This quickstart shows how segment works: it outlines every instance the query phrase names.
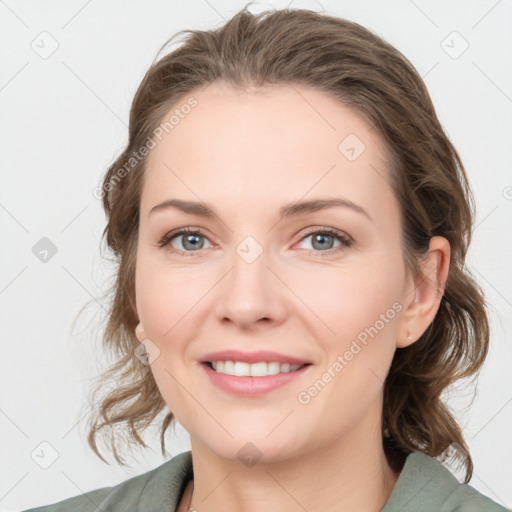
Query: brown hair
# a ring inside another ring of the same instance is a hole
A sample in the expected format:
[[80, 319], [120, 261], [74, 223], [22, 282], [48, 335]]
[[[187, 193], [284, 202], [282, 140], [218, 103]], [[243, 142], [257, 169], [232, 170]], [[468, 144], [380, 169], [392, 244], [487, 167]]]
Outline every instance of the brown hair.
[[[138, 88], [130, 111], [129, 140], [124, 150], [109, 168], [103, 180], [103, 204], [108, 221], [103, 234], [118, 266], [103, 341], [105, 348], [118, 359], [101, 377], [98, 391], [110, 376], [116, 384], [94, 409], [89, 425], [88, 443], [102, 460], [95, 438], [105, 427], [110, 427], [112, 451], [118, 463], [125, 464], [116, 450], [113, 428], [119, 425], [128, 431], [127, 444], [147, 446], [139, 436], [166, 406], [148, 365], [143, 365], [133, 352], [140, 344], [134, 333], [138, 321], [134, 304], [134, 289], [140, 196], [147, 157], [133, 158], [151, 137], [171, 108], [198, 88], [220, 80], [243, 90], [255, 86], [298, 84], [312, 87], [334, 97], [360, 114], [377, 129], [386, 142], [391, 155], [390, 173], [392, 186], [401, 206], [403, 225], [403, 251], [405, 263], [419, 276], [418, 258], [427, 254], [430, 237], [437, 235], [445, 237], [451, 245], [450, 268], [445, 290], [435, 319], [421, 337], [410, 346], [396, 350], [385, 384], [382, 422], [383, 440], [390, 465], [398, 471], [410, 451], [420, 450], [433, 457], [440, 456], [455, 442], [461, 450], [468, 483], [474, 467], [460, 428], [441, 396], [448, 386], [463, 377], [476, 376], [488, 354], [489, 326], [482, 291], [464, 266], [474, 215], [474, 202], [461, 159], [442, 128], [425, 85], [414, 67], [398, 50], [369, 30], [354, 22], [306, 10], [276, 10], [253, 15], [247, 9], [248, 4], [223, 26], [214, 30], [182, 30], [174, 36], [189, 34], [181, 45], [152, 64]], [[161, 422], [161, 450], [165, 456], [165, 431], [175, 418], [169, 411]]]

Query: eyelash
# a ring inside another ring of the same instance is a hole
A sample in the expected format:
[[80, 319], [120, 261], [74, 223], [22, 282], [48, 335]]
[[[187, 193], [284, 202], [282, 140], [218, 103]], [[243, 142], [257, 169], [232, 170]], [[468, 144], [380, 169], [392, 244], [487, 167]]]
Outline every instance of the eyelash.
[[[323, 228], [310, 231], [302, 236], [298, 242], [300, 242], [312, 235], [318, 234], [331, 236], [342, 243], [337, 247], [323, 251], [312, 249], [308, 250], [310, 255], [328, 256], [338, 252], [351, 246], [354, 241], [349, 237], [336, 229], [330, 228]], [[172, 253], [183, 255], [188, 255], [192, 256], [196, 252], [201, 252], [199, 251], [182, 251], [174, 248], [169, 244], [173, 239], [186, 234], [199, 235], [207, 239], [208, 239], [199, 229], [184, 228], [174, 232], [169, 232], [158, 242], [158, 246], [161, 248], [168, 246], [168, 251]]]

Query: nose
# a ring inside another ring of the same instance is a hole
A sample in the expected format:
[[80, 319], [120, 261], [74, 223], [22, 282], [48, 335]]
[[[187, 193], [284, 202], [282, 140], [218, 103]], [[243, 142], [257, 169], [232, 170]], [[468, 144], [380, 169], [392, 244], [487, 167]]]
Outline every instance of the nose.
[[245, 330], [257, 329], [261, 326], [278, 325], [284, 321], [288, 312], [290, 298], [287, 294], [287, 288], [279, 278], [276, 271], [270, 268], [272, 264], [268, 260], [264, 252], [252, 262], [236, 253], [232, 260], [232, 268], [217, 287], [217, 294], [215, 304], [215, 313], [220, 322], [231, 323]]

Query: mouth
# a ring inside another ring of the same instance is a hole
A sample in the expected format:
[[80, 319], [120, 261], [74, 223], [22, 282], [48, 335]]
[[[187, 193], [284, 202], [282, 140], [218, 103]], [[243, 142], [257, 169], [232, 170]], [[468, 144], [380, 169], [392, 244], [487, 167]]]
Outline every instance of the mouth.
[[250, 352], [233, 349], [210, 352], [204, 355], [200, 361], [204, 374], [214, 386], [230, 394], [246, 396], [260, 396], [281, 387], [288, 385], [310, 373], [314, 365], [310, 360], [295, 355], [265, 350], [259, 350]]
[[286, 386], [308, 374], [313, 366], [311, 363], [297, 364], [270, 362], [261, 362], [249, 363], [237, 361], [204, 361], [201, 365], [209, 382], [219, 389], [231, 395], [256, 398], [267, 394], [279, 388]]
[[311, 363], [299, 364], [295, 364], [275, 362], [262, 362], [248, 363], [240, 361], [229, 361], [207, 361], [203, 363], [217, 373], [239, 377], [266, 377], [279, 374], [291, 373], [298, 371], [304, 367], [311, 365]]

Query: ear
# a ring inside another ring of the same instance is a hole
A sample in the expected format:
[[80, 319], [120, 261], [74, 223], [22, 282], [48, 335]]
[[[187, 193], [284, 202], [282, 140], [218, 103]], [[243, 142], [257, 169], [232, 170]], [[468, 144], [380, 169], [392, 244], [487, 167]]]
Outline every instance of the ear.
[[135, 334], [140, 343], [144, 341], [144, 340], [148, 338], [145, 332], [142, 322], [140, 321], [137, 309], [136, 301], [136, 297], [135, 290], [133, 290], [131, 295], [130, 298], [130, 302], [135, 316], [139, 321], [139, 322], [135, 329]]
[[435, 318], [444, 292], [448, 274], [451, 250], [447, 239], [436, 235], [430, 240], [428, 253], [425, 258], [420, 260], [421, 274], [416, 277], [409, 276], [403, 302], [406, 306], [400, 322], [396, 344], [399, 349], [410, 345], [420, 338]]
[[146, 334], [143, 326], [141, 322], [139, 322], [135, 329], [135, 334], [137, 338], [141, 343], [146, 339], [148, 338]]
[[130, 296], [130, 304], [132, 308], [132, 310], [136, 318], [139, 319], [138, 310], [137, 312], [136, 296], [135, 289], [134, 287]]

